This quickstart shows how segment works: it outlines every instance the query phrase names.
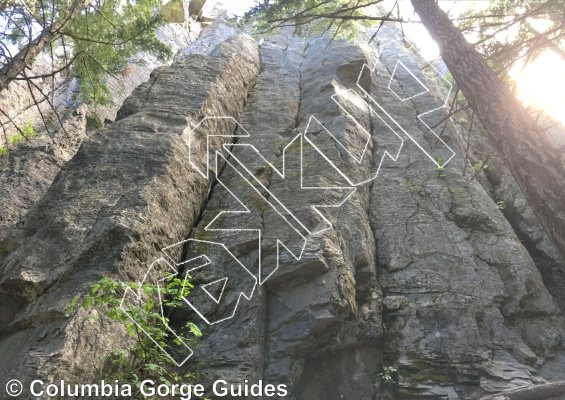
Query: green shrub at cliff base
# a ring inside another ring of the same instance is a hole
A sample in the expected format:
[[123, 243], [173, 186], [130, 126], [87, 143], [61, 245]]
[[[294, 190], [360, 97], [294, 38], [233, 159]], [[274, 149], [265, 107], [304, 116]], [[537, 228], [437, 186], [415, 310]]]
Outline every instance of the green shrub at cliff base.
[[381, 385], [381, 391], [382, 389], [381, 398], [384, 400], [390, 400], [398, 398], [394, 394], [397, 390], [399, 377], [397, 369], [392, 366], [385, 366], [382, 370], [377, 376]]
[[378, 376], [381, 381], [382, 382], [386, 384], [394, 384], [397, 379], [398, 375], [398, 372], [394, 367], [390, 366], [385, 366], [382, 372], [378, 374]]
[[[175, 347], [183, 343], [192, 344], [203, 335], [199, 328], [192, 322], [185, 322], [183, 327], [174, 327], [178, 337], [174, 337], [166, 327], [172, 324], [166, 312], [181, 306], [184, 297], [188, 296], [193, 285], [175, 276], [170, 276], [162, 286], [148, 284], [140, 285], [133, 283], [127, 283], [107, 278], [102, 279], [90, 287], [90, 291], [86, 296], [73, 298], [67, 312], [69, 314], [74, 312], [79, 306], [87, 310], [94, 308], [100, 313], [113, 320], [122, 323], [135, 342], [135, 347], [129, 352], [118, 350], [105, 355], [105, 380], [115, 379], [130, 383], [134, 387], [138, 388], [140, 383], [146, 379], [167, 384], [186, 382], [194, 379], [194, 374], [182, 372], [174, 365], [169, 357], [161, 348], [168, 349], [173, 355]], [[125, 291], [128, 288], [143, 295], [143, 301], [136, 303], [125, 301], [123, 306], [138, 324], [134, 323], [121, 307]], [[161, 314], [161, 304], [158, 298], [161, 298], [165, 316]], [[146, 333], [150, 335], [153, 340], [148, 337]]]
[[37, 135], [37, 133], [35, 129], [32, 121], [28, 121], [25, 125], [20, 127], [18, 133], [9, 137], [8, 142], [9, 144], [14, 145], [26, 139], [28, 139]]

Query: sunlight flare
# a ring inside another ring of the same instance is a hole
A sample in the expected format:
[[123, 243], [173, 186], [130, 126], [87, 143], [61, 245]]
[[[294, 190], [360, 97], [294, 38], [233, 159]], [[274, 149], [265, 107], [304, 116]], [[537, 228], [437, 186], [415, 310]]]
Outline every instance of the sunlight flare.
[[510, 76], [516, 81], [516, 93], [518, 97], [525, 105], [540, 109], [565, 126], [565, 73], [565, 60], [555, 52], [549, 50], [544, 52], [525, 66], [515, 66], [510, 72]]

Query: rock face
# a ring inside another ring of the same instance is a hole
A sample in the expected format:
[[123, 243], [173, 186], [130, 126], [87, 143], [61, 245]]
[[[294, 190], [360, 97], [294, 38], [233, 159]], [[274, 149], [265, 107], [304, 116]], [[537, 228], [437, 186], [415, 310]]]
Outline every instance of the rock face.
[[[420, 154], [408, 151], [402, 153], [397, 163], [390, 165], [373, 186], [371, 222], [377, 243], [379, 280], [385, 295], [405, 296], [409, 306], [384, 314], [388, 333], [386, 351], [398, 367], [400, 379], [399, 390], [401, 395], [410, 398], [430, 396], [452, 398], [478, 398], [483, 394], [541, 381], [536, 368], [555, 356], [560, 347], [564, 330], [562, 314], [546, 287], [534, 261], [488, 193], [476, 180], [470, 181], [472, 173], [462, 176], [464, 168], [463, 154], [456, 156], [442, 172], [426, 168]], [[380, 54], [384, 72], [393, 70], [399, 58], [422, 82], [426, 81], [413, 57], [401, 48], [389, 46]], [[406, 111], [399, 110], [398, 118], [413, 112], [422, 113], [433, 108], [433, 103], [419, 96], [404, 104]], [[427, 115], [423, 120], [431, 126], [442, 119], [441, 113]], [[457, 138], [458, 132], [448, 125], [444, 134], [449, 138]], [[411, 127], [418, 136], [427, 128], [419, 122]]]
[[[38, 136], [9, 147], [9, 153], [0, 156], [0, 238], [43, 196], [62, 166], [66, 162], [76, 153], [81, 142], [92, 128], [88, 122], [97, 119], [109, 123], [115, 120], [116, 114], [123, 102], [137, 86], [147, 81], [152, 70], [163, 65], [163, 61], [152, 55], [141, 53], [130, 59], [123, 73], [109, 77], [106, 82], [111, 93], [112, 103], [95, 107], [84, 104], [78, 95], [76, 79], [71, 76], [66, 78], [58, 76], [53, 84], [56, 89], [50, 102], [44, 101], [43, 95], [52, 83], [51, 79], [33, 79], [33, 96], [24, 83], [17, 81], [11, 83], [0, 101], [0, 108], [5, 113], [0, 118], [3, 129], [3, 135], [0, 139], [0, 146], [17, 131], [15, 125], [22, 126], [31, 123]], [[200, 23], [186, 21], [182, 23], [167, 23], [158, 28], [157, 34], [161, 41], [169, 46], [174, 55], [196, 40], [200, 32]], [[50, 58], [48, 54], [42, 54], [29, 75], [40, 75], [51, 71]], [[34, 107], [34, 98], [40, 100], [40, 108]], [[53, 120], [46, 128], [43, 121]]]
[[75, 153], [86, 135], [86, 107], [82, 106], [64, 116], [62, 126], [49, 136], [44, 135], [27, 142], [22, 142], [1, 159], [0, 180], [0, 229], [0, 239], [6, 236], [9, 229], [15, 225], [22, 217], [45, 193], [62, 167]]
[[[512, 225], [518, 236], [524, 244], [541, 272], [544, 282], [548, 289], [560, 304], [562, 309], [565, 304], [563, 288], [565, 286], [564, 261], [545, 232], [510, 171], [485, 137], [480, 126], [476, 126], [473, 130], [470, 141], [470, 158], [475, 161], [485, 166], [484, 174], [491, 188], [492, 197], [502, 209], [504, 214]], [[555, 136], [559, 138], [563, 136], [563, 130], [555, 129]]]
[[[224, 170], [192, 237], [226, 244], [245, 265], [276, 263], [277, 239], [296, 240], [266, 200], [275, 198], [309, 227], [320, 229], [324, 224], [310, 206], [317, 204], [339, 204], [341, 194], [331, 190], [313, 192], [296, 184], [300, 168], [292, 141], [297, 131], [314, 134], [311, 139], [348, 179], [336, 175], [326, 160], [306, 151], [302, 160], [308, 187], [341, 187], [366, 180], [381, 165], [379, 176], [368, 185], [360, 186], [342, 207], [327, 215], [332, 227], [308, 236], [304, 253], [298, 261], [281, 251], [279, 269], [258, 290], [257, 297], [223, 325], [208, 327], [205, 348], [197, 354], [210, 381], [220, 378], [233, 382], [258, 379], [289, 384], [292, 399], [358, 399], [381, 398], [394, 394], [399, 398], [476, 399], [482, 395], [528, 384], [544, 382], [544, 364], [562, 367], [561, 349], [564, 327], [562, 313], [546, 287], [536, 264], [490, 194], [490, 186], [464, 175], [464, 145], [445, 168], [434, 167], [429, 156], [449, 158], [448, 146], [456, 148], [462, 134], [459, 128], [445, 122], [435, 129], [445, 134], [447, 143], [441, 142], [427, 129], [445, 118], [446, 109], [425, 113], [442, 105], [442, 99], [434, 95], [445, 92], [421, 72], [422, 63], [384, 30], [380, 47], [369, 50], [350, 44], [317, 40], [304, 43], [285, 35], [267, 41], [261, 46], [262, 69], [240, 124], [250, 131], [250, 138], [240, 138], [233, 152], [236, 161]], [[187, 260], [204, 253], [213, 255], [218, 265], [209, 278], [195, 273], [194, 281], [202, 285], [229, 275], [227, 257], [210, 246], [188, 245]], [[390, 157], [381, 162], [385, 150], [395, 156], [401, 144], [383, 110], [410, 135], [395, 163]], [[243, 144], [250, 143], [279, 169], [285, 160], [286, 179], [282, 179]], [[233, 210], [234, 196], [250, 209], [250, 214], [228, 216], [220, 210]], [[385, 384], [379, 375], [388, 366], [398, 371], [398, 384]], [[363, 65], [378, 54], [375, 71], [356, 82]], [[251, 250], [257, 247], [255, 232], [233, 232], [234, 228], [258, 229], [263, 231], [261, 253]], [[237, 171], [239, 163], [258, 179], [252, 186]], [[339, 136], [340, 144], [325, 135], [317, 120]], [[232, 308], [237, 298], [226, 294], [225, 304], [214, 312]], [[368, 111], [368, 94], [385, 108]], [[428, 83], [434, 93], [420, 95], [419, 81]], [[372, 134], [364, 157], [352, 158], [363, 154], [365, 131]], [[182, 317], [196, 322], [200, 317], [188, 309]], [[245, 287], [245, 281], [235, 282], [226, 293]]]
[[[100, 351], [107, 351], [112, 344], [103, 329], [79, 314], [70, 319], [65, 319], [65, 308], [71, 296], [81, 291], [100, 276], [114, 274], [127, 279], [141, 279], [155, 249], [187, 236], [208, 193], [208, 184], [196, 179], [196, 173], [186, 161], [188, 157], [187, 138], [183, 134], [191, 124], [208, 115], [220, 114], [237, 118], [241, 112], [258, 70], [259, 62], [255, 41], [243, 34], [233, 37], [219, 46], [215, 55], [188, 57], [159, 72], [159, 79], [137, 89], [132, 98], [143, 97], [143, 104], [127, 117], [85, 139], [76, 155], [67, 163], [45, 195], [2, 242], [0, 290], [2, 323], [0, 346], [3, 359], [0, 376], [24, 376], [27, 383], [36, 376], [83, 379], [94, 374], [99, 367]], [[215, 133], [229, 136], [235, 127], [228, 122], [220, 122], [211, 127]], [[195, 71], [199, 80], [191, 79]], [[58, 216], [51, 214], [56, 209]]]
[[[225, 244], [241, 261], [264, 279], [273, 271], [277, 255], [277, 240], [282, 240], [291, 251], [281, 252], [279, 269], [260, 286], [254, 299], [240, 306], [236, 316], [217, 328], [207, 329], [209, 337], [195, 359], [207, 367], [201, 371], [210, 381], [220, 378], [239, 383], [246, 379], [286, 383], [293, 393], [289, 398], [338, 398], [342, 394], [355, 398], [365, 398], [374, 392], [380, 357], [379, 343], [381, 336], [380, 290], [376, 281], [375, 248], [368, 220], [368, 188], [360, 190], [349, 206], [332, 217], [330, 225], [312, 210], [311, 204], [339, 204], [352, 190], [316, 190], [300, 189], [300, 145], [296, 140], [297, 133], [308, 128], [315, 137], [321, 128], [309, 119], [313, 112], [333, 129], [346, 128], [351, 135], [348, 150], [364, 147], [368, 137], [363, 135], [363, 126], [344, 122], [337, 103], [330, 99], [336, 87], [345, 87], [366, 60], [365, 55], [358, 47], [343, 43], [333, 45], [329, 52], [324, 41], [310, 45], [307, 51], [302, 40], [288, 34], [266, 41], [261, 47], [262, 69], [240, 122], [242, 127], [249, 130], [250, 138], [240, 138], [233, 151], [235, 159], [223, 171], [192, 237]], [[234, 279], [230, 275], [229, 255], [211, 246], [188, 246], [187, 260], [206, 252], [215, 260], [211, 276], [192, 274], [195, 281], [212, 281], [229, 275], [231, 284], [225, 292], [222, 308], [231, 309], [239, 291], [246, 288], [245, 273]], [[308, 186], [350, 186], [322, 157], [310, 148], [301, 158], [308, 166]], [[309, 231], [324, 230], [322, 234], [308, 236], [307, 241], [270, 205], [275, 197], [298, 217]], [[250, 214], [227, 216], [207, 229], [220, 210], [234, 209], [234, 195], [250, 209]], [[349, 164], [347, 172], [355, 181], [371, 170], [370, 156], [359, 165]], [[234, 227], [263, 230], [261, 250], [263, 271], [257, 269], [257, 239], [256, 232], [229, 232]], [[246, 166], [258, 180], [259, 195], [240, 175], [238, 163]], [[265, 163], [260, 160], [256, 151], [280, 168], [285, 153], [284, 180]], [[326, 137], [314, 142], [327, 151], [335, 148], [335, 144]], [[197, 322], [199, 317], [187, 309], [183, 317]], [[297, 255], [305, 243], [304, 251], [298, 261], [290, 253]], [[321, 375], [317, 372], [327, 368], [327, 374]], [[370, 121], [364, 116], [365, 129]], [[352, 381], [350, 373], [358, 375]], [[254, 149], [244, 145], [253, 143]]]
[[[286, 30], [265, 40], [258, 50], [253, 39], [228, 27], [217, 26], [183, 53], [171, 67], [159, 68], [124, 103], [114, 124], [87, 137], [74, 157], [63, 168], [43, 198], [0, 241], [0, 381], [22, 375], [26, 383], [36, 377], [89, 380], [100, 372], [100, 356], [121, 345], [121, 330], [88, 319], [80, 312], [68, 318], [63, 314], [70, 298], [101, 276], [111, 275], [139, 281], [161, 247], [195, 285], [189, 298], [191, 305], [175, 310], [174, 321], [197, 323], [206, 334], [185, 367], [207, 384], [219, 379], [234, 383], [262, 381], [288, 385], [287, 399], [472, 399], [525, 385], [557, 380], [565, 374], [565, 321], [559, 305], [562, 299], [548, 272], [562, 275], [564, 268], [520, 197], [502, 163], [474, 176], [472, 163], [489, 143], [477, 139], [466, 158], [466, 131], [444, 118], [448, 110], [440, 108], [447, 93], [440, 77], [425, 75], [422, 61], [396, 39], [394, 30], [382, 28], [376, 41], [362, 44], [299, 37]], [[512, 208], [501, 210], [501, 195]]]

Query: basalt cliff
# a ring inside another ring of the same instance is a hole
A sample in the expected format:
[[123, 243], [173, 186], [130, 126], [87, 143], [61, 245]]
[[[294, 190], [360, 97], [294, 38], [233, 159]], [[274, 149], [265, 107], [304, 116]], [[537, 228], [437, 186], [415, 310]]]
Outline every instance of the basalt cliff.
[[70, 114], [65, 131], [54, 141], [39, 137], [2, 156], [0, 178], [0, 383], [19, 377], [26, 387], [32, 380], [86, 382], [104, 377], [104, 356], [129, 341], [119, 324], [90, 316], [83, 308], [68, 314], [68, 303], [104, 276], [139, 282], [158, 259], [182, 272], [191, 271], [193, 304], [176, 311], [175, 319], [196, 322], [205, 333], [182, 368], [197, 371], [200, 381], [263, 382], [288, 385], [288, 400], [477, 399], [515, 388], [556, 382], [565, 378], [565, 267], [506, 166], [490, 144], [480, 125], [461, 118], [449, 118], [450, 83], [439, 67], [428, 64], [402, 42], [393, 28], [383, 27], [374, 41], [375, 28], [354, 42], [299, 36], [289, 29], [258, 41], [217, 20], [196, 39], [186, 40], [171, 65], [160, 66], [132, 92], [103, 128], [84, 131], [84, 114]]

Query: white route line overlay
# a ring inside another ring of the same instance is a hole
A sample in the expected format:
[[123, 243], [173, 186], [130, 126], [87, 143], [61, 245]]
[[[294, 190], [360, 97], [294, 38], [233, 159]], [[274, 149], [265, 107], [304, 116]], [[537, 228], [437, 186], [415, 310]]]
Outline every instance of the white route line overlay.
[[[192, 242], [199, 242], [221, 246], [255, 281], [252, 291], [247, 295], [241, 292], [231, 315], [215, 322], [209, 321], [184, 295], [182, 299], [209, 325], [219, 324], [234, 317], [242, 297], [249, 301], [253, 297], [257, 284], [262, 285], [279, 269], [279, 256], [281, 247], [285, 248], [297, 261], [301, 259], [305, 248], [307, 239], [286, 216], [281, 213], [271, 199], [279, 206], [309, 235], [319, 234], [331, 228], [331, 223], [317, 208], [340, 207], [352, 196], [358, 186], [374, 180], [379, 174], [382, 164], [387, 157], [396, 163], [405, 142], [401, 135], [369, 104], [362, 100], [366, 105], [368, 110], [379, 118], [401, 140], [396, 155], [386, 149], [373, 176], [361, 182], [355, 183], [332, 162], [307, 136], [311, 124], [315, 122], [343, 148], [357, 163], [361, 163], [368, 147], [371, 136], [353, 116], [337, 101], [336, 97], [343, 94], [338, 93], [330, 96], [340, 109], [360, 127], [362, 133], [368, 137], [360, 157], [356, 156], [331, 132], [313, 115], [309, 119], [305, 132], [297, 134], [283, 150], [282, 168], [280, 171], [258, 151], [253, 144], [225, 143], [220, 150], [215, 150], [216, 168], [216, 179], [236, 200], [245, 209], [240, 211], [225, 210], [218, 213], [204, 229], [207, 231], [256, 232], [258, 237], [259, 265], [258, 278], [238, 260], [223, 243], [193, 239], [188, 239], [161, 249], [169, 259], [174, 262], [166, 252], [170, 248]], [[277, 263], [275, 268], [266, 278], [262, 279], [261, 245], [262, 229], [216, 228], [211, 227], [221, 215], [233, 213], [243, 214], [252, 212], [223, 182], [217, 173], [219, 159], [228, 164], [277, 212], [302, 239], [303, 243], [299, 254], [294, 254], [281, 240], [277, 239]], [[237, 157], [231, 149], [246, 146], [271, 167], [280, 178], [285, 179], [286, 173], [286, 151], [296, 140], [300, 140], [300, 189], [352, 190], [339, 204], [310, 205], [326, 224], [323, 229], [312, 232], [273, 194], [253, 174]], [[188, 132], [189, 163], [205, 179], [210, 179], [210, 149], [209, 138], [214, 136], [223, 137], [251, 137], [248, 131], [232, 117], [226, 116], [204, 118]], [[303, 143], [305, 139], [351, 186], [347, 187], [315, 187], [305, 186], [303, 182]], [[395, 39], [382, 44], [373, 63], [373, 68], [364, 63], [356, 83], [357, 88], [406, 136], [438, 167], [444, 167], [456, 154], [428, 124], [422, 120], [422, 116], [446, 107], [453, 85], [444, 78], [432, 64], [428, 63], [449, 86], [445, 101], [441, 106], [417, 115], [417, 117], [451, 153], [450, 157], [441, 164], [430, 154], [386, 111], [384, 107], [363, 88], [360, 82], [366, 68], [371, 73], [375, 73], [376, 65], [385, 45], [401, 40]], [[229, 119], [236, 123], [242, 133], [226, 135], [206, 135], [206, 171], [202, 170], [193, 158], [192, 145], [192, 135], [204, 121], [216, 119]], [[429, 88], [409, 70], [401, 60], [397, 61], [387, 87], [400, 101], [406, 101], [429, 92]], [[402, 98], [392, 89], [391, 84], [399, 65], [403, 67], [425, 90], [407, 98]], [[180, 368], [193, 354], [192, 349], [186, 345], [170, 327], [166, 327], [188, 351], [188, 355], [179, 362], [164, 349], [137, 323], [124, 306], [127, 295], [132, 295], [141, 302], [141, 294], [127, 288], [120, 306], [132, 321]], [[228, 280], [227, 276], [201, 286], [206, 294], [217, 304], [221, 302]], [[245, 172], [269, 194], [269, 200], [223, 155], [221, 149], [227, 152]], [[201, 255], [176, 265], [181, 266], [200, 258], [205, 259], [204, 263], [185, 272], [184, 282], [188, 282], [189, 273], [211, 264], [211, 260], [205, 255]], [[178, 275], [178, 271], [162, 257], [151, 264], [140, 285], [141, 286], [156, 263], [165, 262], [173, 274]], [[223, 282], [220, 295], [216, 298], [205, 288]], [[163, 315], [162, 303], [160, 303], [161, 315]], [[161, 301], [160, 290], [158, 285], [158, 294]], [[345, 91], [355, 93], [351, 88]]]
[[[142, 293], [142, 287], [148, 279], [149, 275], [157, 264], [164, 263], [170, 274], [165, 276], [166, 271], [162, 271], [163, 277], [157, 281], [157, 287], [159, 302], [159, 308], [160, 314], [164, 319], [164, 313], [162, 300], [160, 283], [164, 282], [172, 276], [178, 275], [178, 271], [163, 258], [159, 258], [152, 263], [135, 291], [129, 287], [126, 288], [124, 295], [120, 303], [120, 308], [128, 317], [160, 350], [164, 354], [178, 367], [182, 366], [193, 354], [193, 350], [186, 344], [168, 324], [164, 324], [167, 331], [174, 336], [175, 340], [183, 347], [187, 350], [188, 355], [187, 355], [179, 361], [158, 343], [130, 313], [125, 305], [128, 297], [132, 296], [136, 301], [140, 302], [143, 300]], [[187, 281], [186, 278], [183, 282], [183, 289]]]
[[[377, 105], [382, 112], [393, 121], [396, 126], [438, 167], [443, 168], [455, 157], [456, 153], [422, 118], [424, 116], [448, 106], [449, 97], [452, 91], [453, 86], [439, 71], [432, 63], [426, 61], [426, 67], [429, 66], [435, 71], [436, 75], [446, 82], [449, 88], [446, 94], [443, 104], [430, 110], [418, 114], [417, 117], [447, 150], [451, 155], [444, 161], [438, 160], [419, 144], [417, 140], [404, 129], [385, 109], [381, 104], [362, 87], [360, 81], [365, 69], [368, 69], [370, 73], [374, 74], [381, 55], [385, 46], [402, 41], [402, 37], [392, 40], [386, 40], [382, 42], [373, 61], [373, 68], [366, 64], [363, 65], [361, 72], [358, 77], [357, 86], [373, 103]], [[399, 58], [396, 63], [388, 84], [388, 89], [402, 102], [410, 100], [414, 98], [430, 92], [430, 90]], [[391, 87], [391, 85], [399, 65], [403, 67], [425, 90], [409, 97], [403, 98], [396, 93]], [[415, 62], [413, 57], [407, 51], [406, 56]], [[415, 47], [412, 44], [408, 49]]]

